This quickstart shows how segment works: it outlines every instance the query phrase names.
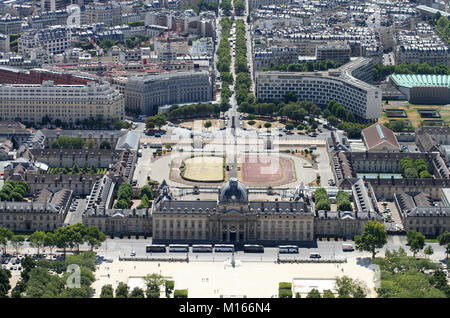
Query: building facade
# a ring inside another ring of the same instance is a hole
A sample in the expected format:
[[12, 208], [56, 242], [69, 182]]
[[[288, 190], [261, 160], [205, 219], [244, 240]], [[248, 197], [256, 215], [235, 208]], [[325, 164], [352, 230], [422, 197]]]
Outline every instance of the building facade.
[[98, 84], [91, 82], [86, 85], [54, 85], [53, 81], [44, 81], [42, 85], [28, 84], [6, 84], [0, 85], [0, 94], [3, 98], [0, 101], [0, 117], [4, 120], [14, 120], [19, 119], [25, 122], [29, 122], [40, 123], [43, 117], [48, 117], [54, 120], [58, 119], [66, 123], [73, 123], [91, 118], [102, 118], [106, 120], [112, 120], [115, 116], [123, 120], [124, 112], [124, 97], [115, 90], [107, 83]]
[[190, 242], [213, 242], [232, 243], [238, 245], [246, 243], [256, 243], [268, 246], [280, 243], [299, 242], [310, 242], [319, 236], [329, 236], [350, 237], [362, 233], [364, 226], [368, 219], [376, 219], [376, 214], [364, 211], [343, 213], [318, 211], [314, 213], [310, 199], [301, 188], [297, 189], [295, 196], [291, 201], [249, 201], [249, 192], [243, 184], [233, 178], [218, 189], [217, 200], [175, 200], [169, 191], [168, 187], [163, 185], [161, 194], [155, 201], [152, 208], [153, 242]]
[[158, 106], [173, 104], [177, 104], [201, 102], [207, 102], [212, 100], [212, 83], [208, 72], [204, 71], [198, 72], [178, 72], [156, 75], [150, 75], [142, 77], [134, 77], [129, 79], [125, 88], [125, 93], [126, 107], [137, 110], [144, 114], [152, 115], [157, 113]]
[[318, 61], [327, 60], [332, 60], [343, 63], [346, 63], [350, 61], [351, 51], [350, 46], [345, 44], [337, 44], [331, 43], [333, 44], [328, 44], [320, 45], [316, 47], [316, 58]]
[[20, 55], [25, 56], [31, 56], [32, 51], [37, 48], [43, 48], [46, 52], [49, 55], [62, 53], [71, 46], [71, 33], [69, 29], [64, 26], [52, 26], [45, 29], [37, 30], [31, 30], [25, 33], [19, 38], [18, 43], [18, 51]]
[[255, 72], [256, 94], [259, 99], [266, 100], [283, 100], [287, 92], [294, 92], [299, 100], [309, 100], [319, 105], [326, 106], [330, 100], [334, 99], [343, 105], [347, 111], [352, 111], [355, 116], [368, 120], [375, 120], [381, 116], [381, 104], [382, 94], [380, 89], [355, 78], [348, 74], [342, 71], [338, 71], [336, 76], [329, 72], [310, 72], [306, 73], [269, 71], [269, 72]]

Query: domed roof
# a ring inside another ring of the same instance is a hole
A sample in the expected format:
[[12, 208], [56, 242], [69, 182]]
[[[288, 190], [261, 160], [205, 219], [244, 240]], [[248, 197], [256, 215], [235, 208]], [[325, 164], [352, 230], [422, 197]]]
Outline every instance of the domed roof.
[[222, 186], [219, 195], [219, 203], [245, 202], [248, 202], [248, 198], [247, 191], [246, 187], [235, 178], [230, 178], [230, 180]]

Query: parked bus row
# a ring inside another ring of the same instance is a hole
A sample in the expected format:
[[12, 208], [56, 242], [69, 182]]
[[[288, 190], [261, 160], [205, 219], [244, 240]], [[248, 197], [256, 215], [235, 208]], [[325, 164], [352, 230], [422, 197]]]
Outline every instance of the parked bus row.
[[[235, 249], [234, 245], [230, 244], [215, 244], [214, 246], [210, 244], [193, 244], [192, 247], [192, 253], [209, 253], [216, 252], [214, 253], [227, 252], [233, 252]], [[280, 254], [299, 254], [299, 247], [295, 245], [281, 245], [277, 247]], [[163, 253], [167, 252], [167, 245], [162, 245], [155, 244], [151, 245], [146, 245], [146, 253]], [[246, 244], [243, 248], [244, 253], [264, 253], [264, 248], [262, 245]], [[169, 244], [168, 247], [169, 252], [189, 252], [190, 246], [186, 244]], [[342, 245], [343, 251], [354, 251], [352, 244], [346, 243]]]

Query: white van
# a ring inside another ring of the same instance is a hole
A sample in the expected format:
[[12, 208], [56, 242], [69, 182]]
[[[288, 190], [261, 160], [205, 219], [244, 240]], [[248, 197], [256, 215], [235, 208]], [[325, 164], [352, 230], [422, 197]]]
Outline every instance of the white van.
[[344, 243], [342, 246], [343, 251], [354, 251], [354, 248], [352, 244]]

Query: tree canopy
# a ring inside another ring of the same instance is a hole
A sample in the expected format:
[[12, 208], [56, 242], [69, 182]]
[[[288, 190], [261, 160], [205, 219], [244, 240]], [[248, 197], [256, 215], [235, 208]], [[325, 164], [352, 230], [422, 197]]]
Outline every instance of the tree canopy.
[[365, 225], [363, 233], [360, 235], [355, 236], [355, 240], [356, 248], [361, 251], [367, 251], [372, 253], [372, 258], [374, 258], [376, 254], [376, 249], [382, 248], [387, 242], [387, 234], [383, 224], [377, 221], [373, 220], [369, 220]]

